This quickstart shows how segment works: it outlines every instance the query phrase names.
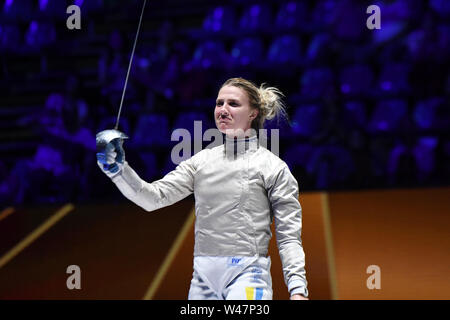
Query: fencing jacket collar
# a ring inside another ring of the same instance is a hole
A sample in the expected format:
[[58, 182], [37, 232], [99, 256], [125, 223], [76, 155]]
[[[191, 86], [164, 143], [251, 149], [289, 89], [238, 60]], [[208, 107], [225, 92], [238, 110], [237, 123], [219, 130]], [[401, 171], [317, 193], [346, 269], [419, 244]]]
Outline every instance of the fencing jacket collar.
[[249, 137], [237, 138], [236, 137], [232, 138], [225, 135], [224, 149], [225, 155], [232, 156], [236, 157], [238, 153], [239, 154], [243, 154], [249, 150], [254, 152], [259, 146], [259, 141], [257, 135], [253, 135]]

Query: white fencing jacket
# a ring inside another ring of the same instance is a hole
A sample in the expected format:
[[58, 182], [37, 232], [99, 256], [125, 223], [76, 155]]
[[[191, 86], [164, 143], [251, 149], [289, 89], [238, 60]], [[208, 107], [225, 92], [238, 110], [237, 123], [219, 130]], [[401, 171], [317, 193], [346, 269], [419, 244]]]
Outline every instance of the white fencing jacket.
[[298, 184], [285, 162], [260, 144], [258, 139], [256, 135], [246, 139], [226, 139], [225, 143], [210, 149], [204, 149], [181, 163], [172, 171], [159, 180], [149, 183], [141, 179], [125, 161], [120, 171], [111, 178], [122, 193], [129, 199], [147, 211], [152, 211], [172, 204], [194, 193], [195, 199], [195, 239], [194, 256], [267, 256], [269, 242], [272, 235], [270, 225], [274, 219], [277, 243], [283, 267], [284, 279], [289, 291], [308, 296], [305, 266], [305, 257], [301, 239], [302, 219], [302, 210], [298, 198]]

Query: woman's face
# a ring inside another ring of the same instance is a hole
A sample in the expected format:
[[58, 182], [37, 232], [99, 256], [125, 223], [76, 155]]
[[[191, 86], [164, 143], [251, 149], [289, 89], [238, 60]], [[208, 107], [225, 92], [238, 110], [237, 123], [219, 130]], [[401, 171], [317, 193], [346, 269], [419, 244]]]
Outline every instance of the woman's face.
[[258, 110], [250, 107], [248, 95], [243, 89], [233, 86], [225, 86], [220, 89], [217, 97], [215, 111], [214, 113], [216, 125], [221, 132], [230, 136], [234, 136], [241, 137], [245, 131], [251, 128], [251, 124], [258, 114]]

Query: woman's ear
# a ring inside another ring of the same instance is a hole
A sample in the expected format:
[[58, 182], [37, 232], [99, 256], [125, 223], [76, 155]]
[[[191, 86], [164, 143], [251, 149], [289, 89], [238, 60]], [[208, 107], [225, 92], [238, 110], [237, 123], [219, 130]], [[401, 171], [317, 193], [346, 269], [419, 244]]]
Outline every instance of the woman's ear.
[[253, 120], [258, 116], [259, 110], [255, 109], [255, 111], [254, 109], [250, 115], [250, 118]]

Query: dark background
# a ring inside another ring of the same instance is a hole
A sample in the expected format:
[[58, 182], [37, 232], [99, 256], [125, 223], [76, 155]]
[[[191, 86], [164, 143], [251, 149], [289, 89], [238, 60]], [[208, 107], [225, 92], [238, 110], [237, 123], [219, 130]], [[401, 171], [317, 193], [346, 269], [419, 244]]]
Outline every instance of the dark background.
[[[193, 129], [193, 120], [202, 120], [203, 131], [214, 126], [213, 118], [214, 102], [221, 84], [230, 77], [244, 77], [258, 84], [264, 82], [285, 92], [289, 120], [269, 121], [267, 128], [280, 128], [280, 157], [287, 162], [298, 181], [301, 191], [326, 190], [348, 190], [450, 186], [450, 108], [449, 104], [450, 86], [449, 59], [450, 53], [450, 2], [441, 0], [353, 1], [349, 0], [293, 1], [232, 1], [168, 0], [164, 1], [148, 1], [126, 94], [120, 127], [131, 138], [125, 142], [126, 159], [142, 178], [148, 181], [158, 179], [175, 167], [170, 158], [171, 148], [179, 142], [169, 140], [175, 128]], [[0, 4], [0, 43], [1, 73], [0, 96], [0, 202], [3, 206], [12, 205], [76, 202], [85, 203], [126, 201], [96, 166], [95, 133], [114, 126], [143, 1], [120, 1], [2, 0]], [[366, 7], [375, 3], [381, 8], [381, 30], [368, 30]], [[68, 30], [66, 7], [77, 3], [81, 9], [81, 30]]]

